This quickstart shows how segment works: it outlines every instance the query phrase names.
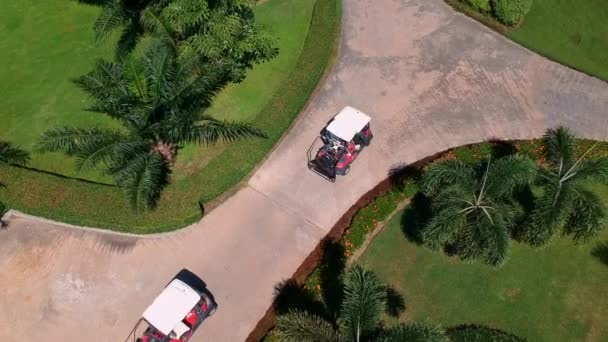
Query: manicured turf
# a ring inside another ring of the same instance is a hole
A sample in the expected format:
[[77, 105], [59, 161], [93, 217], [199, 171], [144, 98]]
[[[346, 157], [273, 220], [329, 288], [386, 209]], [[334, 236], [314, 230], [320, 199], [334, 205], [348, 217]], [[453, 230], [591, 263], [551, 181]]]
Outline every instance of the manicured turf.
[[513, 40], [537, 52], [557, 61], [608, 81], [608, 1], [602, 0], [587, 0], [583, 1], [561, 0], [534, 0], [533, 7], [521, 27], [508, 33]]
[[[321, 78], [326, 67], [333, 57], [339, 33], [341, 2], [336, 0], [318, 0], [314, 6], [305, 42], [288, 76], [278, 83], [266, 104], [258, 104], [262, 109], [252, 116], [243, 112], [242, 117], [252, 117], [255, 125], [264, 129], [269, 138], [243, 141], [215, 151], [214, 158], [208, 159], [206, 166], [197, 171], [198, 166], [182, 163], [183, 169], [174, 175], [174, 181], [163, 194], [157, 210], [151, 213], [136, 215], [129, 209], [122, 193], [115, 187], [88, 183], [15, 167], [0, 166], [0, 181], [8, 186], [0, 189], [0, 198], [11, 207], [31, 214], [69, 223], [140, 233], [148, 233], [172, 230], [193, 222], [201, 216], [199, 201], [203, 203], [215, 198], [243, 179], [272, 148], [301, 110]], [[269, 0], [257, 9], [275, 5], [276, 12], [266, 14], [269, 20], [283, 20], [286, 24], [296, 21], [290, 14], [291, 9], [297, 11], [310, 5], [307, 1], [295, 0]], [[293, 41], [284, 41], [280, 44], [297, 44]], [[260, 75], [259, 80], [269, 83]], [[255, 84], [245, 86], [256, 88]], [[279, 8], [288, 13], [278, 12]], [[287, 3], [294, 7], [284, 7]], [[285, 62], [285, 67], [293, 62]], [[183, 170], [187, 170], [188, 178]]]
[[[101, 120], [98, 115], [81, 111], [86, 104], [86, 96], [71, 83], [70, 79], [87, 72], [96, 58], [107, 56], [110, 51], [108, 47], [94, 47], [92, 25], [95, 19], [97, 10], [88, 6], [78, 5], [75, 1], [35, 0], [3, 2], [0, 12], [0, 78], [0, 118], [2, 125], [0, 132], [0, 140], [10, 141], [28, 150], [32, 150], [35, 141], [46, 128], [62, 124], [70, 124], [82, 126], [97, 125], [108, 125], [110, 120]], [[105, 180], [94, 171], [76, 175], [74, 162], [60, 154], [34, 155], [31, 166], [54, 172], [97, 180]]]
[[[598, 257], [595, 249], [608, 241], [608, 231], [604, 231], [601, 237], [586, 245], [575, 246], [570, 240], [558, 240], [546, 248], [535, 249], [514, 242], [507, 264], [498, 270], [478, 263], [465, 263], [456, 258], [450, 258], [440, 252], [434, 252], [407, 241], [402, 232], [401, 215], [397, 215], [371, 245], [360, 261], [378, 274], [382, 280], [392, 285], [404, 297], [406, 309], [399, 319], [406, 320], [428, 318], [447, 327], [464, 323], [480, 323], [505, 330], [526, 338], [530, 341], [608, 341], [608, 326], [605, 320], [608, 315], [608, 248], [604, 249], [603, 257]], [[604, 193], [608, 199], [608, 188], [604, 188]]]

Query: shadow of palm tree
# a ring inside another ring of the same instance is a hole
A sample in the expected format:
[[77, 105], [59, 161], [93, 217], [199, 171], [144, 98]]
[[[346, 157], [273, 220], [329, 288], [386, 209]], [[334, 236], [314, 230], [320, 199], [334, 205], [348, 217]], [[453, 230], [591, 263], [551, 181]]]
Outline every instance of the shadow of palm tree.
[[387, 301], [386, 314], [390, 316], [395, 318], [400, 316], [406, 309], [405, 301], [402, 295], [395, 289], [391, 286], [387, 286], [386, 291], [386, 297]]
[[342, 275], [346, 267], [346, 259], [344, 255], [344, 249], [341, 244], [326, 239], [323, 243], [323, 256], [319, 267], [321, 291], [319, 296], [294, 280], [288, 280], [280, 283], [275, 286], [274, 295], [274, 308], [277, 314], [281, 315], [293, 310], [299, 310], [308, 312], [322, 317], [331, 322], [335, 322], [340, 312], [343, 296], [343, 288]]
[[290, 279], [280, 283], [275, 286], [274, 295], [274, 308], [277, 314], [279, 315], [287, 313], [292, 310], [306, 311], [325, 318], [330, 319], [323, 303], [309, 290], [305, 288], [294, 280]]
[[409, 206], [404, 211], [401, 218], [401, 225], [402, 231], [406, 238], [412, 242], [419, 244], [421, 244], [422, 240], [420, 234], [421, 231], [428, 221], [431, 215], [430, 199], [421, 193], [418, 193], [413, 197]]
[[604, 241], [597, 244], [592, 250], [591, 255], [599, 259], [599, 261], [603, 263], [608, 266], [608, 241]]
[[320, 268], [321, 295], [329, 313], [333, 319], [337, 318], [340, 312], [343, 298], [343, 286], [342, 275], [346, 267], [345, 248], [339, 243], [331, 241], [324, 241], [324, 252]]

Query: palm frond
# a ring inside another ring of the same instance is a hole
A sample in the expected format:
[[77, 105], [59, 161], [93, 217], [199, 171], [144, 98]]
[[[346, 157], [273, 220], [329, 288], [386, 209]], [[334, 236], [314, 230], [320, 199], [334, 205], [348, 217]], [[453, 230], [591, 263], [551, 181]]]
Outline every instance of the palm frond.
[[576, 168], [572, 170], [571, 175], [571, 179], [575, 179], [577, 181], [593, 181], [603, 183], [608, 183], [608, 157], [603, 157], [590, 160], [582, 161], [578, 164]]
[[107, 61], [103, 59], [97, 59], [94, 70], [86, 74], [75, 79], [74, 83], [89, 94], [98, 101], [106, 101], [114, 95], [118, 95], [129, 96], [128, 84], [124, 76], [124, 68], [122, 64]]
[[576, 243], [580, 243], [585, 242], [598, 235], [601, 230], [605, 229], [608, 222], [608, 209], [601, 198], [595, 192], [585, 189], [577, 189], [573, 194], [573, 207], [572, 214], [568, 222], [564, 228], [564, 233], [571, 236]]
[[563, 127], [559, 127], [556, 129], [548, 129], [545, 133], [543, 138], [546, 149], [547, 160], [555, 167], [566, 170], [573, 165], [575, 159], [576, 147], [576, 139], [573, 133], [567, 128]]
[[174, 85], [177, 68], [175, 64], [175, 55], [173, 51], [165, 45], [157, 41], [156, 41], [147, 52], [144, 59], [145, 72], [147, 81], [151, 89], [158, 99], [162, 99], [171, 97], [172, 92]]
[[95, 38], [97, 42], [102, 41], [106, 39], [110, 36], [111, 32], [121, 26], [125, 23], [125, 16], [123, 10], [119, 1], [109, 1], [103, 5], [102, 10], [100, 14], [96, 20], [94, 24]]
[[186, 130], [180, 132], [176, 131], [172, 133], [172, 140], [180, 142], [191, 142], [209, 144], [217, 143], [220, 140], [228, 142], [231, 142], [245, 138], [254, 137], [266, 137], [263, 131], [248, 123], [244, 123], [227, 121], [220, 121], [207, 116], [205, 118], [204, 122], [197, 124]]
[[169, 182], [170, 168], [162, 157], [156, 153], [137, 153], [132, 159], [128, 160], [120, 170], [114, 170], [113, 175], [116, 184], [123, 188], [131, 206], [137, 211], [141, 211], [155, 208], [160, 198], [162, 192]]
[[362, 337], [378, 329], [382, 312], [383, 312], [386, 306], [386, 288], [378, 279], [375, 274], [357, 265], [347, 272], [344, 283], [344, 299], [340, 316], [343, 321], [344, 335], [350, 337], [354, 341], [360, 341]]
[[116, 45], [116, 49], [115, 54], [117, 60], [122, 60], [128, 57], [135, 48], [143, 36], [143, 32], [137, 22], [131, 22], [125, 26], [121, 33], [120, 37]]
[[488, 176], [488, 183], [486, 187], [486, 192], [490, 194], [494, 197], [504, 197], [511, 196], [515, 190], [524, 186], [531, 184], [535, 179], [537, 175], [537, 165], [529, 158], [518, 155], [513, 155], [500, 158], [493, 161], [489, 167]]
[[0, 163], [26, 165], [30, 160], [29, 153], [25, 151], [15, 147], [11, 143], [5, 142], [0, 142]]
[[422, 191], [429, 195], [434, 193], [443, 186], [449, 185], [457, 183], [464, 184], [470, 184], [475, 177], [474, 171], [470, 166], [463, 162], [458, 160], [448, 160], [433, 164], [427, 169], [422, 181], [421, 186]]
[[427, 224], [423, 228], [420, 233], [421, 240], [426, 246], [434, 250], [439, 250], [447, 243], [454, 240], [457, 235], [463, 228], [466, 221], [466, 214], [462, 210], [470, 205], [463, 201], [462, 192], [449, 188], [440, 193], [437, 197], [432, 206], [433, 215]]
[[98, 146], [110, 143], [110, 142], [123, 140], [122, 135], [114, 131], [95, 128], [79, 128], [67, 126], [61, 128], [49, 129], [42, 134], [37, 143], [38, 150], [42, 152], [63, 152], [71, 156], [79, 155], [79, 154], [90, 150], [91, 146]]
[[534, 207], [525, 225], [520, 237], [524, 241], [534, 246], [542, 246], [547, 244], [557, 232], [562, 231], [570, 216], [573, 209], [572, 205], [573, 189], [569, 184], [547, 183], [544, 188], [544, 193], [542, 197], [537, 199]]
[[[211, 105], [213, 97], [226, 85], [227, 79], [227, 75], [224, 65], [219, 65], [214, 70], [208, 71], [197, 70], [200, 63], [200, 59], [197, 55], [185, 59], [181, 62], [176, 76], [179, 75], [178, 81], [170, 97], [167, 101], [181, 106], [187, 110], [190, 108], [207, 108]], [[195, 74], [197, 77], [188, 77], [188, 73]]]
[[386, 342], [449, 342], [450, 340], [443, 329], [428, 322], [415, 322], [406, 324], [403, 323], [387, 330], [386, 333], [379, 341]]
[[[130, 146], [134, 144], [133, 142], [128, 142], [127, 138], [117, 133], [112, 140], [112, 136], [108, 136], [108, 139], [92, 141], [81, 149], [76, 155], [77, 159], [77, 165], [81, 170], [90, 169], [100, 164], [104, 164], [108, 166], [114, 165], [118, 154], [122, 153], [125, 145]], [[141, 142], [135, 142], [135, 144], [141, 144]]]
[[277, 324], [275, 330], [275, 335], [280, 341], [289, 342], [337, 342], [341, 340], [339, 334], [330, 323], [317, 316], [301, 311], [293, 311], [286, 314], [280, 315], [277, 320]]

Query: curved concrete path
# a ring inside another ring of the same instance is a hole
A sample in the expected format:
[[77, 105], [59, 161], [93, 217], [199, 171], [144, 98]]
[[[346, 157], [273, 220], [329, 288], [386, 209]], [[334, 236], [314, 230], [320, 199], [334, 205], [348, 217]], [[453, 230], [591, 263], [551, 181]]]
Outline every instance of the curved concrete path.
[[[411, 162], [451, 147], [492, 138], [511, 139], [537, 137], [547, 128], [562, 124], [589, 138], [602, 139], [605, 133], [608, 103], [608, 84], [551, 62], [514, 44], [479, 24], [454, 12], [440, 0], [345, 0], [341, 49], [336, 67], [295, 126], [244, 188], [191, 228], [163, 236], [138, 238], [80, 230], [17, 215], [12, 217], [9, 230], [0, 234], [0, 341], [121, 341], [146, 307], [170, 278], [185, 267], [202, 276], [219, 301], [219, 310], [191, 341], [241, 341], [247, 336], [271, 303], [274, 284], [291, 275], [341, 215], [363, 194], [387, 176], [388, 169], [397, 164]], [[373, 145], [356, 162], [349, 176], [331, 184], [307, 170], [305, 152], [325, 122], [344, 105], [352, 105], [372, 115], [376, 138]]]

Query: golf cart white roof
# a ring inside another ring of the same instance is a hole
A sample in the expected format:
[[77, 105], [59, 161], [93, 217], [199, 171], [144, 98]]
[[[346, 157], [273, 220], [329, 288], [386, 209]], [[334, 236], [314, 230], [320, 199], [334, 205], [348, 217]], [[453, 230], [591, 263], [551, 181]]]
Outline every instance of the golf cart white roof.
[[165, 288], [161, 293], [145, 311], [142, 316], [147, 322], [162, 333], [168, 335], [176, 328], [179, 330], [181, 322], [192, 308], [198, 303], [201, 297], [196, 291], [180, 280], [174, 278]]
[[348, 106], [340, 111], [334, 118], [327, 127], [327, 130], [339, 138], [348, 142], [352, 140], [356, 134], [362, 130], [370, 121], [370, 117], [364, 113], [352, 107]]

